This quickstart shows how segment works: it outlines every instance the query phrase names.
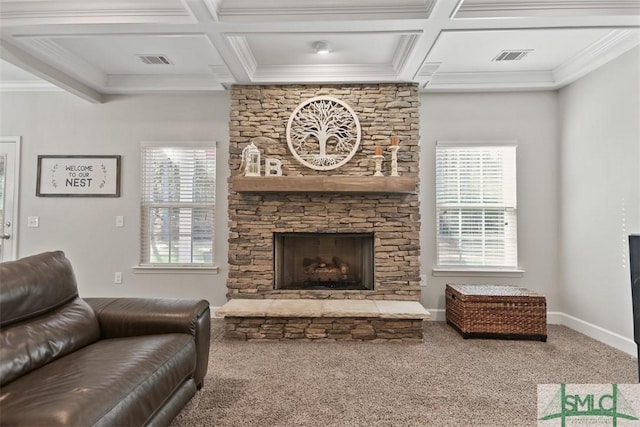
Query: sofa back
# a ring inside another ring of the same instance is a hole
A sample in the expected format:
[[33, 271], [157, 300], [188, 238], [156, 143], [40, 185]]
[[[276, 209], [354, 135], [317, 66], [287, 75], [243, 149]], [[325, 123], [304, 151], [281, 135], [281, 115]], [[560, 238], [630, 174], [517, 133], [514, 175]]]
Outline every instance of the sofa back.
[[99, 324], [95, 313], [78, 295], [75, 276], [70, 263], [63, 252], [56, 250], [0, 264], [0, 384], [5, 384], [31, 371], [99, 339]]

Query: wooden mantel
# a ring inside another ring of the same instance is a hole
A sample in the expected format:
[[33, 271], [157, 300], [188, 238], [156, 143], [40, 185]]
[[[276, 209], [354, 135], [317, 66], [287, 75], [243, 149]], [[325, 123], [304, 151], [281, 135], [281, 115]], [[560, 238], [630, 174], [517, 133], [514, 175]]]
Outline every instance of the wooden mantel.
[[241, 193], [401, 193], [412, 194], [416, 192], [417, 186], [417, 176], [401, 176], [397, 177], [385, 176], [381, 177], [369, 176], [271, 176], [249, 177], [239, 175], [231, 178], [232, 190]]

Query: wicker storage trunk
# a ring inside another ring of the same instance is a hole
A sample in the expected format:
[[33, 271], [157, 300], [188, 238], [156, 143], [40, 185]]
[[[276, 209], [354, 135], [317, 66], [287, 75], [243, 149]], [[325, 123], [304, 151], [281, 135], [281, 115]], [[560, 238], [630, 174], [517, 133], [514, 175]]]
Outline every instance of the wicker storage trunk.
[[446, 314], [447, 322], [460, 332], [463, 338], [476, 337], [525, 339], [534, 339], [543, 341], [547, 340], [546, 300], [544, 296], [527, 289], [512, 286], [496, 285], [466, 285], [446, 284]]

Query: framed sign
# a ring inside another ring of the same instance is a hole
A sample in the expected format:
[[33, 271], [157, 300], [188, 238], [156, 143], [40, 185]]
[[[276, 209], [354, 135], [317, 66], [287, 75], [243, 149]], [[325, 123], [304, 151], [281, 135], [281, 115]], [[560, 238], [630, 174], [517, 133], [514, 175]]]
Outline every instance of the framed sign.
[[79, 197], [120, 197], [120, 177], [121, 155], [38, 155], [37, 173], [36, 196]]

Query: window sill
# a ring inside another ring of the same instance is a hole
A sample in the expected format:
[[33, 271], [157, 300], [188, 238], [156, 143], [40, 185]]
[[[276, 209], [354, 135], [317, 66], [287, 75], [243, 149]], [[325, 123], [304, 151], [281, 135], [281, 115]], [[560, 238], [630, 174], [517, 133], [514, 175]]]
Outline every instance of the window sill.
[[196, 274], [215, 274], [219, 273], [219, 267], [210, 265], [206, 266], [190, 266], [178, 265], [174, 266], [146, 265], [138, 265], [131, 268], [135, 274], [164, 273]]
[[523, 277], [525, 271], [521, 269], [482, 268], [472, 268], [450, 267], [434, 267], [432, 270], [432, 276], [453, 277]]

